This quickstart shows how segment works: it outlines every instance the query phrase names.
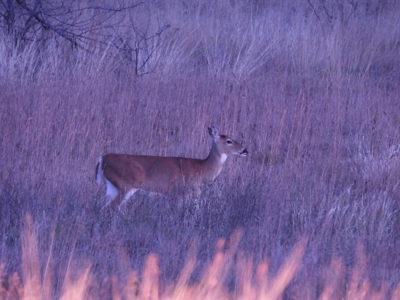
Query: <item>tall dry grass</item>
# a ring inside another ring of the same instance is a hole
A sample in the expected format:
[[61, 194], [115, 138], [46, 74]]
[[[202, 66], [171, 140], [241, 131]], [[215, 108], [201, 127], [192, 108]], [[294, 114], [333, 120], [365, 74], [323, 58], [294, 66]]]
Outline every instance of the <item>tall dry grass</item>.
[[[238, 252], [238, 246], [241, 236], [241, 232], [237, 231], [232, 235], [230, 244], [226, 247], [224, 238], [217, 242], [213, 259], [202, 271], [201, 278], [196, 282], [190, 282], [191, 275], [195, 268], [196, 260], [196, 246], [193, 246], [182, 270], [176, 281], [167, 285], [160, 282], [159, 258], [151, 253], [146, 259], [141, 275], [132, 270], [125, 280], [115, 275], [100, 282], [91, 274], [91, 266], [75, 265], [71, 270], [72, 260], [66, 271], [60, 294], [57, 298], [62, 299], [233, 299], [282, 299], [286, 287], [290, 284], [301, 265], [301, 259], [304, 253], [305, 241], [297, 244], [292, 252], [273, 278], [268, 274], [269, 268], [268, 263], [264, 261], [254, 268], [251, 260], [243, 253]], [[3, 299], [53, 299], [55, 290], [51, 277], [46, 271], [42, 280], [41, 273], [41, 268], [34, 222], [30, 214], [25, 214], [22, 232], [23, 243], [22, 248], [23, 256], [22, 279], [16, 272], [8, 277], [0, 273], [1, 286], [0, 295]], [[371, 289], [369, 282], [365, 278], [365, 258], [363, 250], [359, 250], [359, 263], [355, 266], [349, 282], [349, 287], [345, 289], [341, 286], [345, 283], [343, 265], [341, 261], [337, 259], [333, 260], [324, 277], [325, 283], [318, 299], [383, 299], [386, 289], [377, 292]], [[223, 283], [235, 269], [235, 283], [234, 288], [227, 288]], [[391, 299], [397, 299], [400, 289], [397, 287]], [[299, 294], [290, 295], [294, 297], [305, 296], [300, 289]]]
[[[237, 247], [255, 267], [269, 258], [268, 273], [274, 278], [299, 239], [307, 236], [301, 267], [282, 297], [318, 298], [324, 295], [326, 269], [339, 259], [343, 276], [333, 297], [339, 298], [349, 292], [350, 275], [357, 264], [357, 243], [364, 247], [366, 265], [362, 280], [369, 283], [368, 289], [392, 298], [399, 281], [398, 268], [400, 262], [398, 185], [399, 171], [399, 135], [398, 70], [399, 32], [397, 3], [387, 1], [385, 5], [372, 1], [354, 10], [345, 3], [325, 7], [311, 6], [299, 1], [264, 4], [254, 1], [240, 3], [224, 1], [188, 3], [184, 1], [160, 1], [143, 7], [151, 18], [137, 21], [172, 24], [149, 62], [144, 76], [137, 76], [131, 61], [112, 47], [93, 46], [90, 52], [73, 49], [59, 41], [45, 44], [34, 41], [17, 47], [4, 38], [0, 44], [0, 118], [0, 199], [1, 227], [0, 260], [4, 265], [3, 274], [22, 273], [24, 239], [20, 229], [25, 213], [30, 211], [35, 221], [39, 267], [35, 267], [39, 281], [45, 286], [55, 286], [55, 297], [61, 297], [67, 270], [77, 270], [78, 282], [94, 281], [108, 289], [116, 275], [120, 292], [134, 268], [141, 274], [150, 253], [157, 254], [163, 288], [176, 284], [193, 240], [198, 240], [197, 259], [188, 285], [201, 279], [203, 267], [213, 259], [215, 245], [221, 237], [228, 239], [237, 227], [244, 233]], [[94, 179], [94, 168], [98, 157], [108, 152], [122, 152], [138, 154], [205, 157], [211, 145], [205, 128], [212, 124], [242, 143], [251, 151], [249, 158], [229, 160], [216, 181], [203, 189], [198, 216], [193, 218], [189, 209], [177, 207], [169, 196], [153, 197], [138, 195], [124, 208], [131, 221], [125, 222], [108, 211], [100, 211], [105, 202], [103, 188], [98, 187]], [[234, 271], [221, 288], [235, 290]], [[14, 287], [25, 288], [16, 276], [10, 275], [7, 280], [15, 280]], [[80, 269], [79, 265], [90, 266], [90, 273]], [[142, 204], [133, 211], [132, 201]]]

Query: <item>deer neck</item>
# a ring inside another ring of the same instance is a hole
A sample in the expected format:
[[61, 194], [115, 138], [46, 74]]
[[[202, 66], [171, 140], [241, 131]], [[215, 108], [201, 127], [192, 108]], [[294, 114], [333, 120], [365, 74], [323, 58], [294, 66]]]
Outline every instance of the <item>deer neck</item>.
[[223, 153], [221, 154], [219, 151], [215, 142], [214, 141], [210, 152], [208, 156], [204, 161], [204, 167], [209, 178], [209, 179], [214, 180], [220, 173], [225, 162], [227, 158], [227, 154]]

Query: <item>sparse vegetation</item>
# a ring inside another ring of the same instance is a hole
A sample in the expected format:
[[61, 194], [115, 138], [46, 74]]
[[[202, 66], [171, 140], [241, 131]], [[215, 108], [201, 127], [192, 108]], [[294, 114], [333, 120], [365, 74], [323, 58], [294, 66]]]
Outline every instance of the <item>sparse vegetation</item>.
[[[399, 283], [400, 247], [399, 187], [400, 169], [399, 143], [400, 13], [398, 1], [333, 1], [328, 5], [320, 1], [172, 1], [144, 2], [125, 13], [127, 17], [109, 18], [107, 33], [116, 31], [114, 38], [108, 34], [108, 43], [98, 43], [94, 38], [83, 47], [71, 47], [71, 41], [58, 36], [39, 38], [34, 35], [21, 39], [10, 31], [2, 10], [0, 49], [0, 235], [1, 293], [28, 289], [26, 265], [29, 258], [38, 277], [31, 288], [46, 287], [45, 296], [61, 298], [70, 279], [98, 291], [98, 297], [112, 297], [117, 283], [122, 297], [134, 270], [144, 275], [146, 258], [158, 256], [159, 295], [176, 295], [171, 287], [177, 286], [191, 246], [197, 240], [196, 262], [184, 284], [195, 287], [205, 278], [202, 273], [216, 255], [215, 246], [220, 238], [231, 239], [233, 233], [240, 228], [242, 236], [229, 263], [234, 266], [219, 285], [226, 297], [239, 298], [240, 275], [255, 279], [256, 267], [269, 262], [265, 277], [275, 278], [299, 240], [308, 239], [296, 274], [281, 296], [285, 299], [350, 298], [352, 273], [357, 279], [359, 291], [371, 291], [362, 297], [396, 298], [396, 288]], [[198, 215], [194, 219], [187, 208], [176, 205], [171, 197], [139, 195], [132, 200], [142, 204], [134, 211], [129, 203], [125, 208], [129, 223], [101, 208], [105, 204], [104, 191], [94, 181], [94, 168], [99, 156], [109, 152], [173, 156], [204, 157], [210, 148], [206, 128], [213, 124], [248, 148], [249, 158], [229, 160], [217, 181], [203, 188]], [[30, 213], [37, 246], [37, 259], [27, 255], [26, 232], [25, 213]], [[330, 273], [339, 274], [334, 288], [328, 284]], [[85, 16], [85, 11], [80, 16], [98, 26], [100, 15], [93, 19]], [[86, 41], [91, 40], [90, 32], [85, 32]]]

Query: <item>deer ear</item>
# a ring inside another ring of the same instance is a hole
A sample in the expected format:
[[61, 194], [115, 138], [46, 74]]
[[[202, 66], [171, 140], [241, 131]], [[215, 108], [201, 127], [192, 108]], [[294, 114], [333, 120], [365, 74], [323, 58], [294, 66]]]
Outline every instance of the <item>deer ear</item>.
[[209, 135], [213, 138], [215, 139], [219, 137], [219, 133], [217, 129], [213, 126], [209, 127], [208, 126]]

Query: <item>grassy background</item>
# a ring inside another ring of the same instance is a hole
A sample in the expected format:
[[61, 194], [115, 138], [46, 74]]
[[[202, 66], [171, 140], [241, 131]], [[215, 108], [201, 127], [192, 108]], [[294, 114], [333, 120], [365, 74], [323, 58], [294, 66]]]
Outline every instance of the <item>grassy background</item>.
[[[205, 262], [212, 258], [218, 237], [229, 238], [235, 229], [242, 228], [243, 234], [239, 247], [257, 263], [269, 259], [271, 275], [277, 271], [297, 241], [304, 237], [308, 239], [302, 267], [288, 293], [318, 297], [326, 269], [335, 256], [343, 261], [348, 275], [356, 262], [356, 244], [361, 244], [365, 249], [367, 264], [366, 275], [375, 289], [390, 289], [399, 283], [400, 245], [399, 191], [400, 165], [399, 149], [400, 87], [400, 11], [396, 1], [361, 1], [356, 8], [348, 2], [335, 1], [325, 7], [305, 1], [270, 2], [200, 1], [196, 3], [177, 1], [147, 2], [129, 16], [144, 31], [160, 23], [170, 24], [142, 72], [147, 74], [140, 76], [129, 58], [113, 48], [92, 45], [89, 52], [72, 48], [55, 37], [46, 43], [34, 40], [21, 46], [13, 44], [5, 34], [0, 43], [0, 204], [0, 260], [10, 273], [21, 268], [21, 227], [26, 211], [33, 215], [43, 273], [51, 260], [54, 274], [60, 287], [66, 266], [73, 260], [83, 265], [92, 264], [92, 272], [100, 279], [115, 274], [123, 280], [132, 268], [141, 270], [148, 253], [159, 254], [163, 280], [167, 283], [174, 280], [182, 267], [191, 242], [197, 238], [199, 246], [196, 278]], [[211, 145], [206, 128], [213, 125], [247, 147], [250, 155], [246, 158], [230, 158], [217, 180], [203, 189], [199, 216], [195, 221], [168, 197], [135, 196], [125, 208], [129, 223], [101, 208], [106, 203], [104, 189], [94, 181], [94, 170], [98, 157], [109, 152], [192, 157], [206, 157]], [[131, 209], [134, 201], [142, 203], [136, 210]], [[234, 274], [227, 284], [234, 282]]]

